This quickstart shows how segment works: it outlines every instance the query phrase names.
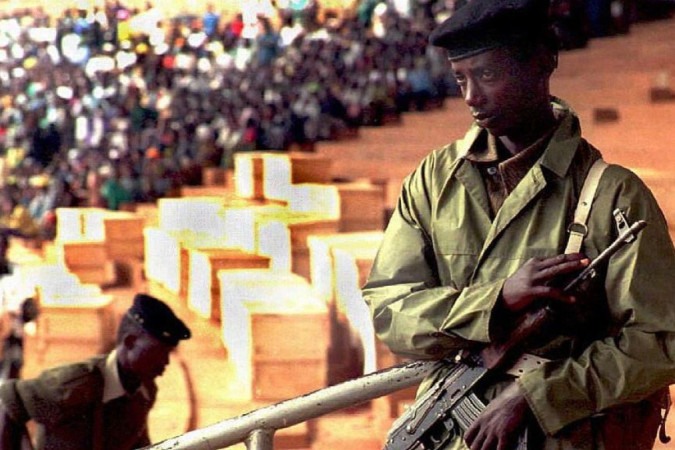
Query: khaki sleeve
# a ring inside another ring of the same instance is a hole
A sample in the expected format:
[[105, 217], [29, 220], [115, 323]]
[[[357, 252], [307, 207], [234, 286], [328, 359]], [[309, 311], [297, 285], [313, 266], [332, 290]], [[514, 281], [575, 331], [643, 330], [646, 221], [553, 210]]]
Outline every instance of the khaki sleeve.
[[[404, 181], [401, 195], [386, 230], [383, 242], [375, 259], [368, 281], [363, 289], [363, 296], [370, 309], [376, 334], [394, 353], [415, 358], [433, 358], [442, 357], [453, 351], [467, 346], [468, 341], [489, 342], [490, 314], [501, 292], [502, 280], [465, 289], [459, 289], [440, 284], [436, 259], [430, 236], [428, 222], [432, 214], [427, 184], [429, 173], [428, 163], [423, 163], [420, 168]], [[462, 308], [453, 308], [461, 298]]]
[[12, 420], [17, 423], [24, 423], [30, 419], [30, 416], [24, 405], [22, 400], [16, 389], [17, 380], [9, 380], [0, 384], [0, 399], [3, 415], [5, 414]]

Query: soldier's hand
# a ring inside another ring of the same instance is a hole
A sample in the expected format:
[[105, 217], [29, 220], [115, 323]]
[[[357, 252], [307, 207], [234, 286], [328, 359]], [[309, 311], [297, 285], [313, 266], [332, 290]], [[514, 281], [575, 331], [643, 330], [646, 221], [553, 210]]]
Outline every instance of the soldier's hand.
[[555, 300], [567, 303], [572, 303], [576, 300], [570, 293], [563, 293], [562, 289], [551, 284], [552, 281], [564, 275], [580, 271], [591, 262], [582, 254], [576, 253], [574, 254], [564, 254], [549, 258], [531, 258], [509, 278], [505, 281], [502, 291], [502, 298], [505, 306], [508, 310], [517, 311], [524, 309], [537, 299], [544, 298]]
[[513, 383], [503, 392], [490, 402], [484, 411], [466, 432], [464, 438], [466, 443], [471, 450], [509, 450], [517, 447], [518, 440], [524, 433], [528, 423], [534, 423], [532, 413], [523, 393], [517, 384]]

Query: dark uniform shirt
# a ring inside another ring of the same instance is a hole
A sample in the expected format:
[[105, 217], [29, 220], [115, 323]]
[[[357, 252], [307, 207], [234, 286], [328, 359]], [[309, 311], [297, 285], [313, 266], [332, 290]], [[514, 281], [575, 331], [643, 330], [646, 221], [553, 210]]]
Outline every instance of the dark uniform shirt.
[[107, 356], [99, 356], [86, 361], [47, 370], [35, 379], [10, 381], [0, 386], [0, 400], [10, 417], [18, 423], [23, 423], [31, 419], [39, 424], [38, 448], [46, 450], [86, 450], [97, 449], [124, 450], [142, 447], [150, 444], [147, 425], [147, 416], [155, 400], [157, 390], [155, 385], [142, 387], [132, 394], [128, 394], [119, 389], [119, 378], [116, 371], [116, 360], [113, 353]]

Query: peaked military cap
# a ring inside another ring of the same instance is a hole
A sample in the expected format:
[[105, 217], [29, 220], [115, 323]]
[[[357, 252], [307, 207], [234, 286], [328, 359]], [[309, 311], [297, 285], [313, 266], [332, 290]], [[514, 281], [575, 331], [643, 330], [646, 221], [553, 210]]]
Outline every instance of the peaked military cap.
[[184, 322], [177, 317], [169, 306], [160, 300], [147, 294], [137, 294], [134, 298], [133, 303], [127, 314], [148, 333], [168, 345], [175, 346], [182, 340], [191, 338], [191, 332]]
[[471, 0], [463, 6], [459, 8], [447, 19], [431, 32], [429, 40], [432, 45], [447, 49], [450, 60], [457, 60], [469, 57], [501, 46], [538, 39], [549, 29], [549, 0]]

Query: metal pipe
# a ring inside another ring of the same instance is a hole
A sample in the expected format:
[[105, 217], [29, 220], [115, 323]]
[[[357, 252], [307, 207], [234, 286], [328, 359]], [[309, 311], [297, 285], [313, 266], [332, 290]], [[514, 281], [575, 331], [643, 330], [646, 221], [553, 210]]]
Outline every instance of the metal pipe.
[[355, 405], [401, 390], [419, 383], [435, 367], [436, 361], [415, 361], [372, 373], [367, 375], [249, 412], [240, 416], [228, 419], [146, 447], [145, 450], [212, 450], [224, 448], [245, 441], [257, 430], [276, 430], [289, 427], [347, 407]]
[[273, 450], [273, 444], [274, 430], [259, 429], [252, 432], [248, 439], [246, 440], [246, 444], [247, 450]]

